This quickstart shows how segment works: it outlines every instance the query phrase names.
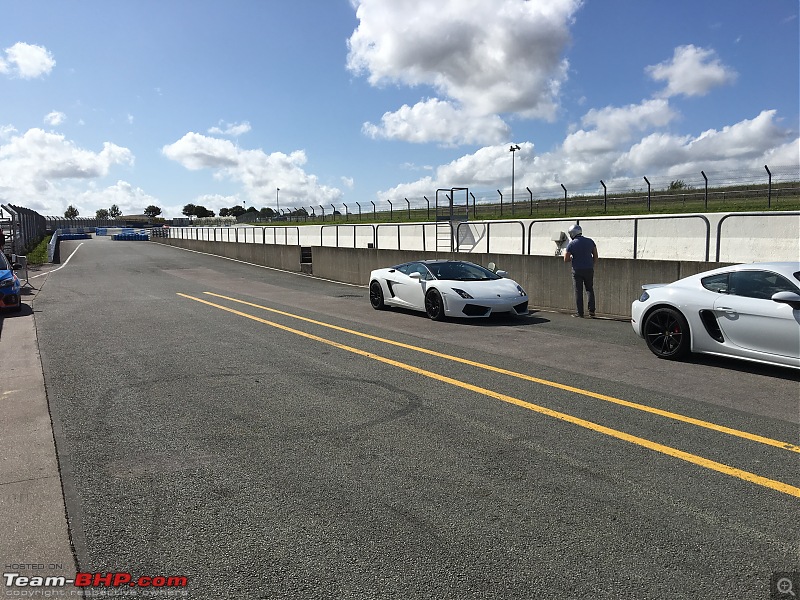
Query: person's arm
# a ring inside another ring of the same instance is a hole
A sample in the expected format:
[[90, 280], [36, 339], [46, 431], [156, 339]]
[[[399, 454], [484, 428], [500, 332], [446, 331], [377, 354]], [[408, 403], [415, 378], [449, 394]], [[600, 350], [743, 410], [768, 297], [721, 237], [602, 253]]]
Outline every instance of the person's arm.
[[570, 253], [567, 249], [564, 254], [564, 262], [567, 263], [571, 262], [572, 256], [571, 251]]
[[599, 258], [599, 257], [596, 245], [594, 245], [592, 251], [593, 266], [594, 266]]

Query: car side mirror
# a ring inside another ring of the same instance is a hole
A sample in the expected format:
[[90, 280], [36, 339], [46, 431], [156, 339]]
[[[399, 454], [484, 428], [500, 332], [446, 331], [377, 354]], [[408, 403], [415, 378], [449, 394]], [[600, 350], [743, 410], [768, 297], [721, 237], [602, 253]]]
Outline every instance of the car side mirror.
[[411, 279], [420, 280], [421, 276], [422, 275], [418, 272], [413, 272], [408, 275]]
[[495, 272], [499, 277], [503, 278], [507, 277], [508, 274], [507, 271], [501, 270], [499, 270]]
[[781, 291], [783, 292], [778, 292], [772, 295], [771, 299], [775, 302], [786, 304], [790, 306], [795, 310], [800, 310], [800, 294], [794, 292], [786, 291]]
[[11, 266], [12, 270], [18, 270], [22, 269], [22, 265], [18, 263], [13, 263]]

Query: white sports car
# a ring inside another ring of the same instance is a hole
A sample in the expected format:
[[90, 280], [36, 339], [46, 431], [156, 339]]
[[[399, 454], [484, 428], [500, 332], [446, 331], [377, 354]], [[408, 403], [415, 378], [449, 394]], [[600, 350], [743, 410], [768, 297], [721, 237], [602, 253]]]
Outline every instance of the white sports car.
[[667, 284], [643, 284], [643, 294], [631, 307], [632, 325], [637, 334], [645, 340], [650, 350], [659, 358], [676, 359], [693, 352], [721, 355], [769, 364], [800, 368], [800, 262], [774, 262], [733, 265], [708, 271]]
[[423, 311], [433, 320], [442, 320], [445, 316], [473, 318], [490, 316], [495, 313], [507, 313], [513, 315], [528, 315], [528, 296], [521, 286], [514, 281], [505, 277], [505, 271], [494, 271], [470, 262], [458, 260], [424, 260], [401, 264], [393, 267], [371, 271], [369, 288], [370, 304], [377, 310], [391, 306]]

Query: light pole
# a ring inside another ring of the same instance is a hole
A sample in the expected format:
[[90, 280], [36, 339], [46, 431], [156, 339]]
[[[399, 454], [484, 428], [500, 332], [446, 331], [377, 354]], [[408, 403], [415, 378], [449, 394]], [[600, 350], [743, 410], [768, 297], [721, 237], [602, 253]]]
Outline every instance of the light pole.
[[276, 188], [276, 208], [279, 215], [280, 215], [279, 198], [279, 194], [280, 188]]
[[515, 152], [521, 149], [519, 145], [511, 145], [509, 150], [512, 154], [512, 195], [511, 199], [512, 215], [513, 217], [515, 208], [514, 209], [515, 185]]

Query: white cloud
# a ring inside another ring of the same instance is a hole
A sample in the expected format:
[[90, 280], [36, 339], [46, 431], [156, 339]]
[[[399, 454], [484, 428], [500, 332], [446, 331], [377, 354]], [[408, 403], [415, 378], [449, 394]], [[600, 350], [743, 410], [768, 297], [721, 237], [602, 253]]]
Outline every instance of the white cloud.
[[418, 103], [411, 107], [404, 105], [397, 111], [392, 113], [388, 112], [383, 115], [380, 126], [365, 122], [362, 131], [370, 137], [392, 139], [418, 143], [439, 142], [445, 145], [472, 144], [497, 144], [509, 139], [511, 129], [498, 115], [470, 115], [455, 107], [449, 102], [433, 98]]
[[17, 131], [15, 127], [11, 125], [4, 125], [0, 127], [0, 141], [10, 139]]
[[24, 79], [34, 79], [50, 73], [54, 67], [56, 63], [51, 54], [47, 49], [41, 46], [19, 42], [4, 50], [6, 58], [0, 57], [0, 73], [9, 74]]
[[721, 62], [713, 50], [700, 48], [690, 45], [676, 47], [672, 60], [646, 67], [646, 71], [655, 81], [666, 81], [667, 87], [660, 95], [667, 97], [678, 95], [691, 96], [702, 96], [707, 94], [712, 88], [732, 83], [737, 79], [737, 73], [732, 69]]
[[44, 121], [47, 125], [57, 126], [63, 122], [66, 118], [66, 116], [63, 112], [57, 111], [52, 111], [45, 116]]
[[[598, 187], [601, 178], [611, 187], [614, 181], [632, 180], [641, 182], [643, 176], [683, 176], [700, 172], [735, 173], [744, 170], [761, 169], [764, 164], [799, 167], [797, 134], [779, 127], [775, 110], [763, 111], [753, 119], [745, 120], [719, 130], [708, 130], [695, 135], [678, 135], [658, 130], [675, 118], [666, 100], [649, 100], [637, 105], [588, 111], [582, 120], [583, 125], [595, 127], [569, 134], [562, 145], [550, 152], [537, 155], [531, 143], [520, 143], [522, 150], [516, 153], [516, 188], [518, 195], [527, 186], [538, 192], [549, 188], [554, 197], [560, 195], [562, 182], [573, 193], [578, 190]], [[511, 161], [507, 146], [491, 146], [463, 156], [436, 169], [435, 175], [399, 185], [378, 194], [381, 199], [430, 195], [434, 189], [466, 186], [481, 191], [496, 189], [510, 191]]]
[[[372, 85], [427, 86], [434, 89], [443, 99], [457, 105], [471, 118], [510, 113], [529, 118], [555, 119], [560, 88], [567, 77], [568, 63], [562, 56], [570, 42], [569, 27], [581, 0], [494, 0], [443, 0], [436, 2], [425, 0], [353, 0], [359, 24], [349, 40], [348, 68], [355, 74], [365, 74]], [[409, 136], [408, 129], [397, 116], [414, 117], [413, 110], [405, 107], [394, 113], [386, 113], [381, 130], [367, 129], [373, 134]], [[416, 120], [434, 131], [417, 133], [420, 140], [439, 139], [453, 144], [453, 132], [441, 133], [441, 128], [427, 120]], [[416, 109], [428, 116], [432, 113], [433, 102], [425, 101]], [[490, 138], [502, 126], [498, 116], [490, 121]]]
[[352, 190], [354, 186], [354, 179], [351, 177], [346, 177], [344, 176], [340, 178], [344, 187], [345, 187]]
[[249, 122], [235, 123], [228, 123], [220, 121], [218, 125], [208, 129], [208, 133], [215, 135], [220, 135], [230, 137], [237, 137], [252, 130]]
[[[35, 210], [44, 215], [61, 215], [69, 204], [78, 205], [83, 216], [94, 216], [95, 209], [109, 206], [114, 202], [104, 199], [112, 195], [108, 190], [98, 190], [95, 185], [103, 177], [107, 176], [115, 165], [132, 165], [135, 159], [129, 149], [105, 142], [101, 151], [96, 152], [79, 147], [62, 135], [34, 128], [20, 135], [11, 127], [5, 127], [0, 137], [0, 160], [0, 197]], [[124, 197], [123, 191], [114, 192], [114, 198]], [[139, 196], [144, 197], [144, 192], [138, 191]]]
[[273, 206], [276, 188], [281, 188], [280, 203], [286, 207], [303, 204], [307, 205], [322, 202], [336, 201], [343, 195], [339, 189], [319, 184], [316, 176], [307, 174], [302, 167], [307, 161], [305, 151], [299, 150], [287, 155], [278, 151], [268, 155], [262, 149], [250, 150], [241, 149], [229, 141], [190, 132], [174, 143], [162, 147], [163, 154], [190, 170], [211, 169], [216, 179], [229, 179], [242, 185], [245, 199], [255, 205]]

